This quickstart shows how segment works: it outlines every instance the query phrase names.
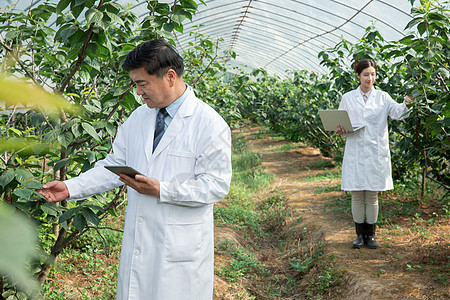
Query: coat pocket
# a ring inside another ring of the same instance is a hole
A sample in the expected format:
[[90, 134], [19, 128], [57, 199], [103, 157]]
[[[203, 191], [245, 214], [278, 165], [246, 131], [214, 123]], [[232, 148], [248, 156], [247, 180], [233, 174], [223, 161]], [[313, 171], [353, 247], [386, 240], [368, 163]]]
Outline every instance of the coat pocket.
[[190, 152], [180, 151], [169, 151], [167, 155], [165, 175], [164, 178], [167, 181], [183, 181], [190, 178], [194, 178], [195, 157], [194, 153]]
[[165, 251], [165, 260], [173, 262], [184, 262], [193, 261], [199, 258], [202, 244], [202, 223], [195, 223], [193, 224], [166, 224]]

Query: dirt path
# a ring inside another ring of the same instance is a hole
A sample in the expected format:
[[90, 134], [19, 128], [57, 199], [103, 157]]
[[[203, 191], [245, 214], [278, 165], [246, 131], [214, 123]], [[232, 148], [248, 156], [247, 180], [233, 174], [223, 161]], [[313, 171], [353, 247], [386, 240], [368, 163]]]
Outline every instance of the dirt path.
[[[249, 142], [252, 150], [261, 154], [263, 168], [276, 175], [277, 189], [287, 197], [289, 205], [297, 210], [304, 219], [304, 225], [323, 232], [325, 243], [325, 254], [335, 256], [333, 263], [340, 269], [344, 271], [348, 280], [345, 287], [344, 295], [338, 299], [450, 299], [449, 286], [433, 280], [433, 266], [433, 259], [447, 259], [450, 264], [449, 236], [450, 228], [448, 219], [441, 222], [438, 227], [430, 227], [427, 236], [411, 229], [411, 220], [405, 220], [400, 226], [382, 227], [378, 229], [377, 240], [380, 245], [379, 249], [351, 249], [351, 243], [355, 237], [353, 220], [347, 211], [340, 214], [325, 208], [327, 203], [337, 200], [345, 194], [336, 187], [329, 192], [317, 193], [317, 190], [328, 186], [333, 187], [340, 185], [340, 178], [309, 181], [304, 179], [332, 172], [339, 172], [337, 168], [326, 169], [314, 167], [324, 159], [317, 149], [296, 144], [295, 148], [283, 147], [288, 141], [273, 138], [266, 135], [263, 138], [259, 127], [245, 128], [243, 132]], [[435, 253], [431, 250], [425, 250], [427, 245], [437, 245], [444, 246], [439, 248], [439, 253]]]

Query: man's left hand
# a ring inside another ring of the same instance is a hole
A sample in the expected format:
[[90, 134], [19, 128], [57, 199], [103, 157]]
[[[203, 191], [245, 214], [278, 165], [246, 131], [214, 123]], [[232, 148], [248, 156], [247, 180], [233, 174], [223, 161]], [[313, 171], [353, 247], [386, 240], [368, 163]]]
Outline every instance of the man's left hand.
[[130, 187], [134, 189], [139, 193], [154, 196], [159, 198], [160, 196], [160, 185], [159, 181], [154, 178], [150, 178], [143, 175], [141, 175], [137, 174], [134, 179], [131, 177], [124, 174], [120, 174], [120, 180]]

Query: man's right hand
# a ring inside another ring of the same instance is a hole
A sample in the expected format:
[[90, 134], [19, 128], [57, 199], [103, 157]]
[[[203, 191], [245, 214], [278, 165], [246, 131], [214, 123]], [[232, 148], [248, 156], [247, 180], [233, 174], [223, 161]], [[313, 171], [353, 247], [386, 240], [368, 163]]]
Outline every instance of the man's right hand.
[[51, 181], [53, 182], [46, 183], [41, 190], [37, 190], [41, 195], [45, 197], [48, 202], [59, 202], [64, 200], [68, 198], [69, 196], [69, 192], [66, 185], [61, 181]]

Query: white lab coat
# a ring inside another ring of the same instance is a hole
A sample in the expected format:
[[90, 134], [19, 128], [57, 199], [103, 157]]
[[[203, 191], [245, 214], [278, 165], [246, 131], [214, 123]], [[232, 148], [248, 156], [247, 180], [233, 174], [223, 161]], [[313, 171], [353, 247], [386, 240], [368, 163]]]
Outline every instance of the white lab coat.
[[404, 103], [398, 103], [391, 98], [386, 92], [373, 88], [373, 89], [366, 103], [364, 101], [359, 87], [343, 95], [339, 108], [341, 110], [347, 110], [353, 126], [363, 124], [366, 126], [355, 132], [346, 133], [346, 141], [342, 167], [341, 186], [341, 190], [352, 191], [359, 191], [363, 190], [376, 191], [382, 191], [393, 189], [393, 184], [391, 168], [391, 161], [389, 144], [387, 117], [394, 119], [401, 119], [406, 118], [408, 109]]
[[133, 188], [128, 188], [128, 204], [125, 215], [125, 223], [118, 279], [117, 299], [154, 300], [212, 299], [214, 271], [213, 267], [214, 247], [213, 222], [213, 204], [224, 198], [228, 194], [231, 178], [231, 133], [228, 125], [211, 107], [198, 99], [192, 90], [171, 122], [159, 144], [152, 155], [153, 137], [157, 110], [143, 106], [135, 110], [119, 130], [113, 145], [113, 153], [97, 163], [95, 167], [78, 177], [65, 182], [68, 187], [71, 200], [83, 199], [100, 192], [119, 186], [121, 183], [116, 175], [105, 169], [103, 165], [128, 165], [148, 176], [160, 180], [160, 199], [137, 193]]

